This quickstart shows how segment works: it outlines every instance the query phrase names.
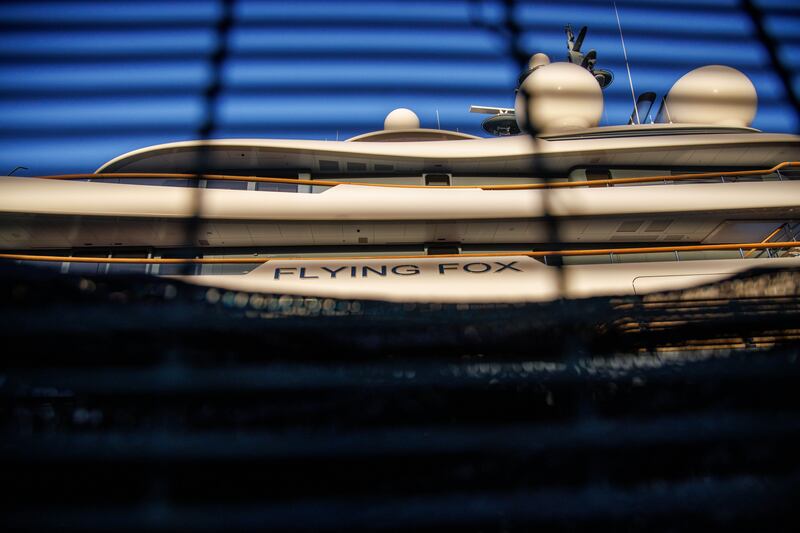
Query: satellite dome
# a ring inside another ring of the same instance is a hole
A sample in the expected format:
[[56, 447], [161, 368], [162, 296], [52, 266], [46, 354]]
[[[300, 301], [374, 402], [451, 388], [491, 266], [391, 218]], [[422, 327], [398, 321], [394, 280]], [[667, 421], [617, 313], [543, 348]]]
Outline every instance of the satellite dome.
[[671, 88], [666, 98], [666, 120], [675, 123], [690, 123], [745, 127], [750, 125], [756, 113], [757, 105], [757, 95], [754, 85], [746, 75], [733, 68], [720, 65], [709, 65], [692, 70], [679, 79]]
[[391, 130], [420, 129], [420, 122], [418, 116], [412, 111], [406, 108], [399, 108], [390, 112], [386, 117], [384, 123], [384, 130]]
[[542, 66], [547, 65], [551, 63], [550, 58], [546, 54], [542, 53], [536, 53], [529, 58], [528, 69], [536, 69]]
[[[598, 126], [603, 110], [603, 97], [601, 88], [592, 73], [578, 65], [564, 62], [558, 62], [539, 66], [523, 81], [515, 102], [515, 115], [521, 130], [525, 131], [527, 113], [529, 112], [531, 125], [535, 131], [545, 133]], [[525, 92], [528, 96], [528, 106], [525, 110]]]
[[521, 73], [518, 78], [517, 86], [520, 87], [523, 83], [526, 78], [535, 70], [543, 66], [551, 64], [550, 57], [543, 53], [536, 53], [530, 57], [528, 64], [528, 68]]

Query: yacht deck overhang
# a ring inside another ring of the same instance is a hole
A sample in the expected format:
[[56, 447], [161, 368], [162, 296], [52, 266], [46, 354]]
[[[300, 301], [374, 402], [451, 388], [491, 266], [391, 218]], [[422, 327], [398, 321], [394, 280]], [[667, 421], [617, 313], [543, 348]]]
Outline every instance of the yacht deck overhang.
[[569, 136], [541, 138], [534, 142], [528, 136], [416, 142], [363, 142], [300, 140], [232, 139], [177, 142], [139, 149], [120, 156], [101, 166], [96, 172], [194, 172], [201, 157], [208, 172], [222, 170], [231, 173], [306, 172], [315, 174], [360, 175], [375, 171], [375, 165], [392, 168], [392, 173], [445, 172], [469, 175], [529, 175], [536, 159], [537, 168], [564, 174], [575, 168], [591, 166], [610, 167], [632, 167], [697, 168], [723, 165], [727, 167], [762, 167], [800, 158], [800, 136], [764, 133], [736, 128], [732, 131], [698, 125], [696, 134], [685, 132], [686, 128], [660, 126], [638, 132], [647, 134], [631, 137], [626, 130], [593, 131], [592, 135], [578, 132]]

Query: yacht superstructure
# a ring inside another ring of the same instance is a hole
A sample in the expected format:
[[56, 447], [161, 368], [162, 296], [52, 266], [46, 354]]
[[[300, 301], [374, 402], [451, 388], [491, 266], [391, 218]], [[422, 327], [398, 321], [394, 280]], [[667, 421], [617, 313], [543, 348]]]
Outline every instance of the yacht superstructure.
[[238, 290], [403, 301], [481, 302], [549, 300], [554, 298], [651, 292], [714, 281], [757, 266], [800, 266], [800, 180], [800, 136], [759, 132], [749, 126], [755, 114], [756, 90], [744, 74], [725, 66], [701, 67], [680, 78], [653, 113], [654, 96], [642, 95], [634, 106], [629, 125], [598, 127], [603, 105], [602, 89], [612, 81], [612, 73], [595, 68], [596, 55], [580, 54], [571, 36], [569, 62], [553, 63], [541, 53], [533, 56], [528, 70], [520, 78], [515, 109], [474, 106], [472, 111], [490, 115], [482, 124], [492, 139], [437, 129], [423, 129], [413, 111], [398, 108], [386, 117], [384, 129], [342, 141], [236, 139], [177, 142], [135, 150], [106, 162], [92, 175], [0, 177], [0, 245], [4, 259], [48, 265], [64, 272], [110, 273], [129, 272], [175, 276], [192, 282]]

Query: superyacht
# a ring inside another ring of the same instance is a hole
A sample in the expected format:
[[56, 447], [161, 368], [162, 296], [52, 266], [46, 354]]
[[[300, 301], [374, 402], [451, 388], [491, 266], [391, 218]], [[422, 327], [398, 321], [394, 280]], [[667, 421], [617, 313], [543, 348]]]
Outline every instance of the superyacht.
[[383, 129], [340, 141], [252, 139], [202, 140], [164, 144], [131, 151], [101, 165], [94, 174], [0, 178], [0, 259], [76, 274], [141, 274], [176, 277], [192, 283], [240, 291], [413, 302], [523, 302], [608, 295], [637, 294], [683, 288], [723, 279], [755, 267], [800, 267], [800, 136], [762, 132], [750, 127], [757, 110], [757, 90], [745, 74], [724, 65], [708, 65], [684, 74], [660, 100], [651, 92], [638, 96], [627, 125], [599, 126], [603, 110], [603, 90], [614, 79], [610, 71], [596, 68], [596, 52], [581, 53], [585, 28], [576, 40], [569, 29], [567, 62], [552, 62], [545, 54], [535, 54], [519, 80], [514, 108], [472, 106], [471, 112], [489, 115], [482, 123], [488, 137], [422, 127], [415, 112], [400, 108], [386, 115]]

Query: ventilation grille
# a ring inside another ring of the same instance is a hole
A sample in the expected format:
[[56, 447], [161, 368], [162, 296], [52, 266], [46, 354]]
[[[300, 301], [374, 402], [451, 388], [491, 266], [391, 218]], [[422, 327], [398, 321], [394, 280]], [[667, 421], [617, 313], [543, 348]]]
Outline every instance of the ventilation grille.
[[630, 221], [625, 221], [618, 227], [617, 232], [624, 233], [633, 233], [637, 231], [645, 222], [641, 220], [632, 220]]
[[665, 231], [673, 222], [673, 220], [657, 220], [650, 222], [644, 232], [648, 232], [659, 233]]

